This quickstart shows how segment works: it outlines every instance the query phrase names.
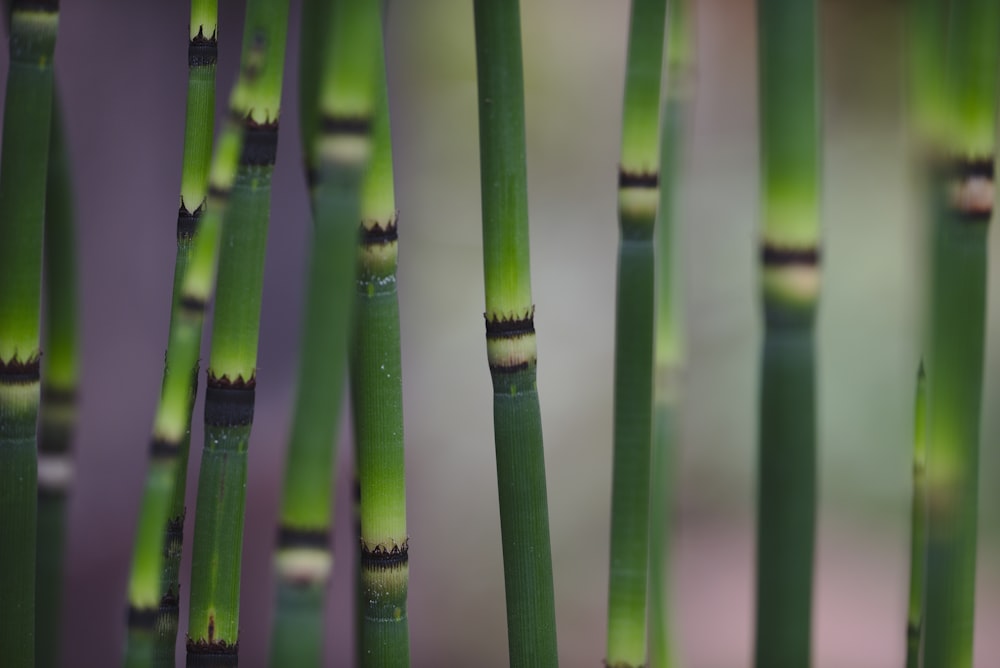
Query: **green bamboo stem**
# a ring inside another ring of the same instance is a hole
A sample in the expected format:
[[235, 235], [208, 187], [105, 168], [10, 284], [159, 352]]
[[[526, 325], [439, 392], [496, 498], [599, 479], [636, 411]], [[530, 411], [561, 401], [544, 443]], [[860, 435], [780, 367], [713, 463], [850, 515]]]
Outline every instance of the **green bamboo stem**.
[[191, 261], [194, 240], [207, 204], [215, 101], [215, 77], [217, 54], [217, 0], [192, 0], [188, 41], [188, 64], [189, 70], [180, 199], [177, 221], [175, 265], [167, 352], [159, 401], [154, 421], [150, 464], [139, 516], [128, 594], [129, 644], [149, 645], [148, 636], [155, 636], [154, 652], [126, 652], [141, 663], [126, 661], [128, 665], [173, 666], [179, 611], [179, 570], [182, 548], [185, 498], [191, 415], [197, 388], [197, 347], [179, 364], [176, 347], [184, 344], [186, 338], [175, 336], [178, 329], [191, 325], [188, 341], [200, 340], [202, 319], [200, 313], [186, 315], [182, 295], [184, 278]]
[[492, 378], [494, 402], [494, 426], [507, 614], [510, 666], [556, 666], [558, 661], [541, 419], [536, 380], [537, 353], [531, 292], [525, 150], [524, 101], [519, 9], [518, 0], [475, 0], [474, 9], [478, 85], [487, 357]]
[[351, 358], [351, 391], [360, 489], [361, 559], [361, 626], [359, 654], [362, 666], [374, 668], [385, 666], [409, 667], [409, 643], [407, 611], [408, 565], [399, 311], [396, 276], [397, 260], [397, 216], [393, 186], [391, 137], [382, 45], [378, 39], [378, 58], [380, 62], [378, 103], [373, 128], [373, 155], [362, 191], [357, 281], [356, 316]]
[[761, 0], [758, 5], [761, 145], [761, 287], [765, 327], [762, 357], [759, 433], [756, 666], [809, 666], [811, 650], [811, 620], [816, 491], [816, 434], [814, 322], [819, 293], [820, 191], [820, 149], [817, 50], [817, 9], [815, 0]]
[[966, 668], [972, 665], [978, 506], [979, 433], [984, 355], [988, 231], [993, 212], [998, 86], [996, 74], [1000, 60], [1000, 6], [987, 0], [955, 0], [951, 1], [946, 66], [946, 110], [942, 145], [938, 165], [931, 273], [928, 373], [929, 399], [927, 425], [929, 436], [926, 469], [927, 517], [927, 551], [924, 611], [924, 667], [929, 668]]
[[652, 458], [655, 284], [654, 271], [654, 231], [659, 199], [660, 138], [660, 89], [666, 6], [665, 0], [634, 0], [631, 12], [622, 126], [622, 145], [618, 181], [619, 256], [618, 260], [614, 392], [614, 446], [611, 512], [612, 516], [606, 665], [612, 668], [636, 668], [646, 664], [650, 486]]
[[[322, 652], [322, 606], [333, 563], [330, 538], [331, 533], [335, 451], [334, 442], [339, 425], [354, 300], [356, 243], [360, 216], [360, 188], [371, 151], [371, 127], [375, 104], [375, 58], [382, 53], [378, 3], [354, 0], [323, 6], [312, 3], [303, 19], [311, 24], [304, 46], [302, 105], [303, 139], [316, 219], [310, 251], [305, 318], [295, 408], [287, 458], [276, 556], [278, 601], [271, 657], [271, 665], [317, 665]], [[323, 35], [329, 35], [329, 47], [325, 49]], [[311, 621], [296, 625], [294, 618]]]
[[906, 637], [906, 668], [920, 668], [920, 655], [922, 636], [926, 538], [925, 526], [926, 522], [926, 503], [927, 499], [925, 480], [926, 445], [927, 441], [926, 428], [927, 385], [923, 362], [918, 369], [914, 414], [913, 458], [912, 471], [913, 485], [911, 515], [911, 549], [909, 595]]
[[39, 405], [40, 313], [44, 217], [53, 86], [52, 64], [58, 23], [58, 0], [45, 2], [14, 0], [10, 16], [10, 58], [4, 107], [0, 169], [0, 284], [0, 565], [0, 655], [11, 665], [35, 666], [35, 614], [37, 483], [36, 426]]
[[239, 621], [239, 594], [245, 502], [247, 453], [252, 425], [264, 257], [270, 209], [270, 188], [276, 152], [288, 14], [288, 0], [249, 0], [245, 19], [241, 67], [249, 81], [234, 90], [232, 113], [242, 121], [244, 141], [223, 225], [218, 264], [218, 279], [207, 381], [205, 415], [205, 439], [199, 479], [192, 559], [191, 593], [187, 649], [187, 666], [237, 665]]
[[691, 102], [694, 52], [694, 29], [690, 0], [674, 0], [668, 4], [666, 56], [667, 78], [661, 137], [660, 194], [656, 235], [657, 313], [655, 351], [656, 379], [654, 402], [654, 433], [651, 472], [650, 508], [649, 635], [649, 668], [670, 668], [676, 664], [676, 640], [671, 627], [669, 583], [670, 544], [674, 454], [680, 445], [679, 395], [683, 355], [683, 325], [681, 302], [681, 254], [678, 250], [679, 193], [683, 175], [684, 138], [687, 113]]
[[42, 373], [38, 444], [38, 500], [36, 590], [36, 628], [50, 630], [43, 634], [36, 634], [36, 666], [53, 668], [59, 662], [67, 497], [73, 476], [71, 449], [76, 422], [80, 355], [76, 285], [77, 271], [73, 203], [69, 162], [59, 103], [54, 99], [51, 121], [45, 217], [44, 259], [45, 291], [43, 330], [46, 360]]

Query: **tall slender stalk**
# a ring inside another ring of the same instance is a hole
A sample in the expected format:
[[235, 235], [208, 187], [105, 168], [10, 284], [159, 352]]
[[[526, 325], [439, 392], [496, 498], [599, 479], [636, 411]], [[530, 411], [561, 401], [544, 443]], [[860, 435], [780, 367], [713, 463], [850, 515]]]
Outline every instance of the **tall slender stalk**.
[[814, 323], [819, 291], [820, 195], [820, 147], [818, 91], [817, 0], [758, 0], [760, 86], [762, 239], [761, 244], [761, 288], [765, 326], [762, 358], [759, 433], [756, 662], [758, 668], [810, 665], [812, 585], [816, 494], [815, 356]]
[[669, 564], [674, 454], [680, 443], [679, 399], [681, 370], [683, 362], [683, 324], [681, 298], [681, 254], [678, 250], [679, 193], [684, 171], [683, 161], [688, 110], [693, 92], [694, 27], [690, 0], [672, 0], [668, 4], [666, 56], [667, 78], [661, 137], [660, 168], [660, 196], [656, 234], [657, 308], [655, 355], [656, 370], [653, 449], [651, 468], [650, 515], [649, 624], [649, 668], [670, 668], [676, 661], [676, 642], [671, 627], [669, 587]]
[[4, 107], [0, 169], [0, 290], [0, 565], [0, 656], [12, 665], [34, 666], [37, 483], [36, 424], [39, 404], [40, 314], [44, 217], [53, 86], [52, 64], [58, 23], [58, 1], [14, 0], [10, 16], [10, 58]]
[[77, 272], [73, 202], [69, 161], [58, 99], [54, 99], [51, 121], [45, 216], [44, 262], [45, 288], [43, 331], [46, 360], [42, 373], [38, 444], [38, 502], [36, 588], [36, 628], [49, 630], [36, 635], [36, 666], [55, 667], [59, 661], [67, 496], [72, 481], [73, 465], [70, 451], [76, 424], [80, 356], [76, 290]]
[[[307, 170], [313, 190], [314, 225], [310, 253], [305, 317], [296, 401], [286, 467], [276, 559], [278, 602], [271, 656], [271, 665], [318, 665], [322, 652], [322, 606], [334, 559], [330, 547], [335, 450], [334, 443], [340, 418], [354, 299], [356, 245], [360, 215], [361, 184], [371, 150], [375, 90], [376, 56], [381, 57], [381, 38], [378, 3], [368, 0], [349, 0], [322, 5], [309, 3], [307, 42], [303, 44], [302, 121]], [[329, 46], [324, 48], [323, 35], [329, 35]]]
[[618, 259], [614, 399], [614, 442], [608, 624], [606, 664], [612, 668], [645, 666], [647, 647], [647, 609], [649, 541], [650, 471], [652, 460], [654, 337], [654, 231], [659, 199], [660, 145], [659, 141], [660, 89], [666, 6], [665, 0], [634, 0], [631, 11], [622, 129], [622, 145], [618, 179], [618, 214], [620, 238]]
[[906, 668], [920, 668], [920, 653], [922, 641], [923, 621], [923, 596], [925, 572], [926, 534], [925, 530], [927, 497], [925, 479], [926, 445], [926, 407], [927, 403], [926, 376], [922, 362], [918, 370], [914, 413], [913, 456], [912, 473], [913, 485], [911, 515], [911, 550], [909, 596], [906, 639], [907, 639], [906, 660]]
[[351, 359], [351, 384], [361, 504], [361, 614], [360, 655], [362, 667], [409, 666], [409, 642], [407, 612], [408, 564], [399, 310], [396, 278], [397, 258], [397, 216], [394, 193], [391, 136], [382, 44], [379, 38], [378, 53], [380, 63], [378, 103], [373, 128], [373, 156], [362, 192], [360, 238], [358, 252], [357, 307]]
[[[175, 260], [170, 329], [161, 392], [153, 427], [151, 458], [140, 512], [128, 594], [128, 664], [173, 666], [179, 609], [179, 570], [183, 539], [184, 507], [191, 418], [197, 387], [197, 350], [180, 365], [174, 348], [184, 341], [175, 336], [185, 317], [181, 296], [185, 274], [191, 261], [193, 242], [207, 204], [215, 99], [215, 77], [217, 54], [217, 0], [192, 0], [188, 45], [188, 87], [180, 203], [177, 220]], [[191, 335], [197, 341], [201, 335], [201, 317], [197, 314]]]
[[253, 417], [256, 367], [264, 257], [270, 209], [270, 188], [276, 153], [288, 14], [288, 0], [249, 0], [245, 19], [241, 68], [254, 76], [234, 91], [232, 111], [243, 123], [243, 146], [223, 224], [205, 409], [205, 442], [200, 469], [193, 548], [187, 662], [189, 666], [237, 664], [239, 621], [239, 594], [245, 502], [247, 453]]
[[558, 661], [542, 433], [536, 379], [537, 353], [530, 279], [529, 236], [526, 175], [523, 82], [519, 9], [518, 0], [475, 0], [474, 9], [478, 90], [487, 357], [492, 378], [494, 425], [507, 613], [510, 666], [556, 666]]
[[932, 257], [928, 365], [929, 392], [927, 473], [927, 578], [925, 583], [924, 664], [928, 668], [965, 668], [972, 665], [977, 533], [979, 433], [984, 355], [988, 231], [993, 212], [998, 86], [996, 74], [1000, 60], [1000, 5], [989, 0], [951, 0], [946, 66], [946, 108], [942, 148], [938, 165]]

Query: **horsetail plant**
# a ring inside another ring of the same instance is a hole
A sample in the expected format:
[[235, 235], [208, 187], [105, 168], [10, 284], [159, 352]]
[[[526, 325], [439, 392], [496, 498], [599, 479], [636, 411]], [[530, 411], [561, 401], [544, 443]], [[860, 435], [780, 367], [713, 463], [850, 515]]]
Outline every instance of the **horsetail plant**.
[[669, 668], [675, 664], [676, 649], [669, 613], [669, 552], [671, 524], [670, 519], [673, 462], [680, 440], [679, 410], [680, 378], [683, 361], [683, 328], [678, 243], [679, 193], [683, 175], [684, 138], [692, 92], [693, 46], [693, 20], [690, 0], [671, 0], [668, 4], [666, 55], [667, 76], [660, 151], [660, 196], [656, 234], [657, 314], [655, 349], [656, 377], [654, 395], [654, 432], [651, 465], [650, 513], [649, 628], [649, 668]]
[[925, 565], [926, 486], [925, 481], [926, 444], [926, 407], [927, 401], [926, 376], [922, 362], [918, 371], [914, 415], [912, 482], [911, 533], [911, 549], [908, 610], [906, 638], [906, 668], [920, 668], [920, 654], [922, 642], [924, 573]]
[[381, 36], [377, 33], [379, 72], [378, 102], [374, 118], [372, 160], [362, 189], [360, 238], [358, 252], [357, 303], [351, 362], [351, 389], [359, 480], [361, 537], [360, 648], [361, 665], [367, 667], [409, 667], [409, 643], [407, 609], [408, 571], [408, 540], [406, 510], [399, 309], [396, 276], [398, 244], [390, 124]]
[[239, 594], [245, 502], [247, 454], [253, 415], [264, 256], [270, 209], [270, 188], [276, 153], [288, 14], [288, 0], [249, 0], [245, 18], [241, 66], [244, 76], [234, 91], [231, 112], [243, 123], [243, 144], [223, 224], [205, 405], [205, 439], [199, 479], [193, 548], [187, 660], [188, 666], [237, 665], [239, 618]]
[[0, 565], [0, 656], [12, 665], [35, 665], [35, 613], [37, 485], [36, 423], [40, 396], [40, 314], [44, 219], [53, 87], [53, 59], [58, 23], [58, 0], [15, 0], [11, 3], [8, 77], [4, 106], [0, 171], [0, 269]]
[[[185, 512], [184, 506], [191, 419], [197, 385], [197, 344], [181, 365], [175, 347], [200, 341], [202, 320], [199, 313], [192, 319], [187, 315], [181, 298], [184, 278], [191, 260], [193, 241], [207, 203], [214, 116], [217, 49], [217, 0], [192, 0], [187, 64], [189, 69], [181, 190], [176, 232], [176, 247], [170, 328], [161, 393], [154, 421], [150, 464], [140, 514], [128, 593], [129, 665], [173, 665], [179, 612], [179, 574]], [[175, 331], [190, 325], [189, 340], [175, 336]]]
[[475, 0], [474, 13], [478, 91], [487, 356], [493, 383], [493, 410], [507, 614], [510, 666], [556, 666], [558, 662], [543, 446], [536, 377], [537, 353], [531, 292], [525, 149], [524, 102], [519, 9], [518, 0]]
[[1000, 5], [990, 0], [952, 0], [947, 38], [944, 140], [936, 161], [935, 215], [932, 247], [928, 371], [928, 449], [926, 466], [927, 534], [923, 665], [927, 668], [968, 668], [972, 663], [977, 536], [979, 435], [984, 355], [988, 231], [993, 212], [998, 92], [997, 70], [1000, 63]]
[[69, 161], [60, 107], [57, 96], [53, 102], [51, 121], [45, 216], [44, 261], [44, 297], [43, 338], [47, 358], [41, 376], [41, 396], [38, 443], [38, 506], [36, 582], [36, 628], [49, 631], [36, 634], [36, 666], [55, 667], [59, 662], [63, 568], [65, 555], [67, 496], [73, 475], [71, 448], [77, 417], [77, 392], [79, 380], [80, 355], [76, 285], [77, 271], [73, 201]]
[[758, 9], [760, 87], [761, 195], [762, 238], [760, 252], [764, 332], [761, 373], [758, 478], [756, 667], [809, 665], [816, 487], [815, 362], [814, 323], [819, 291], [820, 195], [820, 148], [817, 57], [817, 0], [759, 0]]
[[665, 0], [634, 0], [631, 10], [622, 128], [622, 144], [618, 178], [618, 217], [620, 237], [618, 261], [614, 387], [614, 446], [611, 515], [611, 541], [606, 665], [610, 668], [638, 668], [647, 662], [647, 599], [649, 551], [650, 477], [653, 419], [654, 316], [654, 231], [659, 199], [660, 133], [660, 91], [666, 5]]
[[[301, 115], [307, 173], [312, 187], [315, 222], [310, 250], [305, 319], [295, 409], [287, 459], [276, 558], [278, 589], [271, 665], [319, 665], [322, 652], [322, 607], [333, 563], [330, 538], [332, 517], [334, 446], [340, 415], [354, 302], [355, 269], [362, 181], [370, 158], [376, 86], [377, 58], [381, 58], [380, 6], [372, 0], [343, 0], [326, 5], [306, 4], [303, 29], [308, 39], [303, 45]], [[324, 49], [323, 35], [329, 35], [329, 45]], [[320, 23], [326, 32], [319, 32], [314, 24]]]

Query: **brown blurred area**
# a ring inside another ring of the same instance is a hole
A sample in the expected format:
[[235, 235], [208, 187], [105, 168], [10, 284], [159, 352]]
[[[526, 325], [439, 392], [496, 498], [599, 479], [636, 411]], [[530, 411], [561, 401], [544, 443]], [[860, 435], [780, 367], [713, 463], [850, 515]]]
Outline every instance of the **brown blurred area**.
[[[820, 504], [814, 627], [814, 665], [818, 668], [881, 668], [902, 664], [908, 567], [909, 475], [912, 387], [919, 354], [918, 311], [922, 263], [907, 183], [901, 8], [899, 0], [826, 0], [822, 9], [825, 135], [824, 284], [820, 321]], [[166, 339], [180, 176], [186, 74], [187, 2], [63, 2], [56, 60], [75, 173], [79, 223], [84, 371], [75, 486], [71, 500], [65, 624], [66, 666], [114, 666], [124, 648], [125, 586]], [[387, 40], [400, 228], [400, 282], [411, 562], [410, 624], [413, 666], [506, 666], [506, 636], [488, 370], [485, 359], [472, 3], [453, 0], [398, 0], [390, 3]], [[612, 339], [616, 250], [615, 190], [628, 2], [600, 0], [527, 0], [522, 2], [533, 272], [560, 652], [563, 666], [599, 666], [604, 653], [610, 496]], [[674, 520], [674, 609], [684, 667], [707, 668], [749, 666], [752, 640], [758, 318], [754, 258], [757, 203], [755, 16], [750, 0], [698, 0], [697, 100], [693, 107], [683, 191], [683, 262], [688, 350]], [[241, 621], [241, 665], [265, 665], [272, 607], [271, 553], [296, 365], [309, 225], [297, 125], [298, 2], [294, 2], [263, 302], [256, 415], [250, 454]], [[1000, 582], [991, 566], [1000, 556], [997, 490], [1000, 382], [1000, 306], [994, 269], [983, 425], [981, 539], [976, 666], [1000, 664]], [[352, 648], [350, 568], [354, 542], [347, 532], [346, 457], [340, 457], [336, 568], [329, 601], [327, 666], [349, 666]], [[218, 108], [223, 109], [238, 59], [243, 2], [222, 2]], [[190, 546], [201, 435], [199, 401], [190, 469], [187, 540]]]

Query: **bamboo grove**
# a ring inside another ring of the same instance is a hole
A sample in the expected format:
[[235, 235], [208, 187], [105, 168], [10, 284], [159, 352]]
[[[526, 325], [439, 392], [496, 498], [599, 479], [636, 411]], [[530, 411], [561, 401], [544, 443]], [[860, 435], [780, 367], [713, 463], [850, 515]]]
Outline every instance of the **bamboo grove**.
[[[741, 409], [754, 417], [740, 447], [753, 467], [743, 511], [755, 524], [740, 553], [753, 599], [741, 661], [762, 668], [830, 665], [820, 638], [831, 630], [823, 613], [825, 464], [834, 449], [826, 394], [841, 375], [826, 368], [832, 328], [825, 300], [855, 259], [844, 255], [827, 164], [837, 160], [823, 113], [838, 108], [825, 64], [839, 30], [824, 23], [833, 9], [818, 0], [748, 0], [746, 35], [753, 51], [756, 171], [738, 170], [758, 204], [733, 206], [757, 231], [738, 240], [746, 261], [739, 277], [755, 326], [746, 327], [752, 383], [717, 391], [743, 404], [697, 407], [713, 345], [695, 276], [733, 273], [706, 239], [706, 200], [730, 197], [691, 161], [706, 113], [699, 77], [719, 60], [700, 57], [699, 46], [721, 20], [696, 0], [636, 0], [592, 11], [618, 19], [619, 62], [580, 75], [595, 109], [613, 97], [620, 117], [601, 111], [602, 138], [573, 135], [579, 118], [535, 124], [554, 98], [539, 84], [560, 69], [563, 32], [596, 20], [578, 6], [562, 13], [560, 34], [544, 32], [546, 7], [513, 0], [475, 0], [463, 9], [430, 2], [421, 10], [382, 0], [192, 0], [184, 5], [186, 28], [170, 24], [170, 65], [185, 78], [155, 77], [133, 87], [175, 99], [172, 144], [181, 169], [170, 177], [176, 211], [147, 209], [141, 226], [173, 260], [170, 294], [154, 295], [166, 325], [144, 435], [110, 426], [146, 463], [142, 473], [115, 464], [114, 476], [136, 482], [135, 514], [129, 559], [115, 591], [117, 655], [93, 656], [65, 639], [86, 620], [71, 591], [93, 566], [73, 553], [75, 498], [95, 460], [83, 427], [105, 397], [86, 391], [95, 375], [120, 372], [89, 367], [86, 333], [95, 327], [87, 289], [94, 237], [90, 187], [107, 169], [93, 152], [76, 152], [81, 81], [55, 81], [60, 61], [87, 58], [56, 37], [97, 7], [77, 6], [61, 17], [59, 0], [4, 0], [9, 48], [0, 147], [0, 666], [110, 665], [144, 668], [254, 665], [399, 667], [427, 663], [555, 667], [578, 663], [582, 643], [589, 663], [621, 668], [700, 666], [699, 634], [689, 635], [693, 572], [676, 539], [704, 473], [686, 477], [702, 446], [687, 427], [710, 413], [720, 435]], [[916, 274], [906, 279], [914, 301], [913, 346], [895, 342], [907, 358], [906, 392], [884, 400], [907, 406], [898, 444], [871, 435], [911, 487], [884, 485], [902, 512], [885, 541], [901, 537], [895, 633], [880, 640], [906, 668], [971, 668], [991, 646], [977, 602], [996, 598], [982, 574], [997, 557], [986, 468], [992, 460], [989, 232], [993, 218], [1000, 76], [1000, 5], [994, 0], [906, 0], [888, 9], [903, 35], [898, 71], [906, 145], [897, 167], [909, 180], [905, 224]], [[268, 256], [293, 226], [304, 232], [305, 248], [295, 263], [302, 295], [298, 324], [267, 321]], [[469, 521], [476, 504], [448, 497], [466, 524], [446, 526], [446, 542], [427, 540], [429, 498], [457, 483], [481, 495], [494, 515]], [[599, 244], [608, 267], [607, 304], [564, 275], [566, 259]], [[580, 146], [605, 143], [601, 210], [590, 210], [570, 158]], [[554, 336], [562, 317], [581, 342], [606, 325], [599, 359], [576, 360], [581, 374], [565, 383], [540, 364], [587, 349]], [[548, 207], [547, 178], [531, 180], [538, 149], [550, 151], [579, 198]], [[414, 195], [427, 173], [459, 174], [448, 162], [461, 150], [479, 165], [466, 184]], [[582, 396], [598, 384], [609, 415], [603, 429], [587, 431], [602, 461], [583, 462], [579, 427], [597, 424]], [[488, 488], [471, 468], [430, 465], [452, 445], [490, 460]], [[456, 385], [467, 333], [454, 323], [476, 323], [479, 384]], [[410, 156], [427, 110], [449, 131], [427, 155]], [[413, 58], [405, 50], [430, 25], [448, 62]], [[273, 507], [265, 514], [251, 463], [270, 457]], [[506, 652], [469, 658], [457, 648], [489, 636], [506, 639]], [[268, 533], [268, 578], [246, 564], [259, 531]], [[267, 357], [268, 325], [298, 334], [283, 356]], [[303, 205], [290, 215], [280, 183], [293, 173]], [[461, 415], [461, 393], [493, 415], [489, 424]], [[421, 327], [449, 352], [446, 363], [419, 348]], [[287, 425], [270, 410], [286, 383]], [[423, 228], [423, 199], [447, 225]], [[568, 510], [567, 479], [590, 504]], [[451, 76], [462, 98], [432, 95]], [[467, 553], [478, 583], [458, 581]], [[457, 212], [466, 198], [478, 207], [479, 221]], [[447, 408], [439, 416], [419, 415], [434, 400]], [[713, 221], [731, 239], [738, 220]], [[578, 573], [598, 553], [601, 572]], [[415, 414], [438, 430], [413, 429]]]

